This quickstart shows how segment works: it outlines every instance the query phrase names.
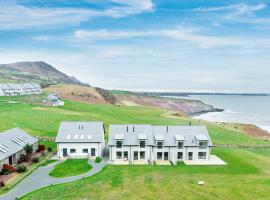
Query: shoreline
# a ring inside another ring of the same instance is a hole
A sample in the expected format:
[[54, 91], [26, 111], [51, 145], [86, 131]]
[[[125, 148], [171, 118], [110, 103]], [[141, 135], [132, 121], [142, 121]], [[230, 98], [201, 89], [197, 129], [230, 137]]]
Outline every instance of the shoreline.
[[253, 123], [245, 122], [238, 120], [240, 121], [234, 120], [227, 120], [224, 118], [221, 120], [214, 119], [210, 117], [208, 117], [205, 115], [212, 113], [221, 113], [227, 111], [222, 109], [224, 111], [216, 111], [218, 112], [212, 111], [207, 112], [197, 113], [190, 115], [191, 118], [196, 119], [204, 120], [206, 121], [220, 123], [237, 123], [245, 125], [253, 125], [259, 128], [264, 131], [266, 131], [270, 136], [270, 125], [264, 125], [257, 123]]

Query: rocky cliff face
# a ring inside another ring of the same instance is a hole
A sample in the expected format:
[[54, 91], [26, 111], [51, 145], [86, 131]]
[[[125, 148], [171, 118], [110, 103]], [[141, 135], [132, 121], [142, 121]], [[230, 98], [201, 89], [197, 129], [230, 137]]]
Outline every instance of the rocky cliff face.
[[81, 82], [74, 77], [71, 77], [61, 72], [52, 66], [42, 61], [39, 61], [35, 62], [20, 62], [8, 64], [0, 64], [0, 76], [2, 79], [9, 80], [13, 82], [35, 82], [39, 83], [44, 86], [54, 84], [64, 83], [67, 84], [71, 84], [88, 85]]

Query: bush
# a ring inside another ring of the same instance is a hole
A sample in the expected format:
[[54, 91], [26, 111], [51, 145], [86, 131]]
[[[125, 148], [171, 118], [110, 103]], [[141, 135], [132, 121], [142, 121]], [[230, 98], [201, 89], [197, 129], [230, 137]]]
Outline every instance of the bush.
[[4, 181], [1, 181], [0, 184], [0, 188], [5, 186], [5, 185]]
[[96, 157], [95, 162], [95, 163], [99, 163], [103, 160], [99, 157]]
[[41, 154], [43, 157], [47, 155], [45, 154], [47, 153], [43, 152]]
[[3, 169], [2, 172], [3, 175], [8, 175], [12, 173], [11, 171], [7, 169]]
[[33, 161], [31, 162], [38, 163], [39, 162], [39, 158], [37, 157], [35, 157], [31, 159]]
[[52, 148], [50, 147], [47, 148], [48, 152], [52, 152]]
[[22, 173], [26, 172], [26, 168], [27, 169], [25, 165], [21, 164], [22, 165], [18, 165], [17, 168], [18, 173]]
[[17, 162], [20, 164], [21, 163], [26, 161], [26, 155], [24, 154], [22, 154], [18, 160]]

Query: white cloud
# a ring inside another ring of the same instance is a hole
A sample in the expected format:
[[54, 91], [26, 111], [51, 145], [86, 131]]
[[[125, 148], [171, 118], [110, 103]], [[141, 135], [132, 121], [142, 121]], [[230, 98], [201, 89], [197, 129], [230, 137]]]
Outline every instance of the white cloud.
[[31, 38], [34, 40], [41, 41], [45, 41], [49, 40], [50, 37], [49, 36], [41, 35], [43, 36], [38, 36]]
[[175, 29], [148, 30], [134, 31], [119, 30], [121, 31], [109, 30], [105, 29], [97, 30], [78, 30], [74, 32], [74, 37], [77, 41], [84, 40], [82, 41], [88, 40], [92, 41], [101, 40], [114, 40], [132, 38], [159, 37], [163, 37], [191, 43], [196, 45], [202, 48], [221, 47], [238, 46], [247, 48], [251, 48], [260, 46], [262, 47], [270, 43], [270, 38], [265, 38], [231, 37], [213, 36], [205, 35], [201, 33], [196, 29], [183, 27], [179, 27]]
[[1, 7], [0, 12], [0, 30], [13, 29], [25, 29], [37, 27], [45, 27], [59, 25], [72, 25], [92, 19], [94, 17], [108, 17], [117, 18], [149, 11], [153, 11], [153, 5], [151, 0], [110, 0], [113, 2], [120, 4], [119, 6], [115, 6], [102, 10], [89, 9], [81, 8], [60, 8], [38, 7], [28, 7], [17, 4], [0, 4]]

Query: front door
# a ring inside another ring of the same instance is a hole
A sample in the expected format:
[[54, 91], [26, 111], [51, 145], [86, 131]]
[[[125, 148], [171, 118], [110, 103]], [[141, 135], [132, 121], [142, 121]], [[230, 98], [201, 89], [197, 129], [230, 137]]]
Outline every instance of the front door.
[[188, 160], [193, 160], [193, 152], [189, 152], [188, 155]]
[[164, 152], [164, 160], [168, 160], [168, 152]]
[[95, 157], [95, 148], [91, 148], [91, 157]]
[[13, 164], [13, 160], [11, 155], [9, 158], [9, 165], [12, 165]]
[[67, 148], [64, 148], [63, 151], [63, 157], [67, 157]]
[[138, 151], [134, 151], [134, 160], [138, 160]]

